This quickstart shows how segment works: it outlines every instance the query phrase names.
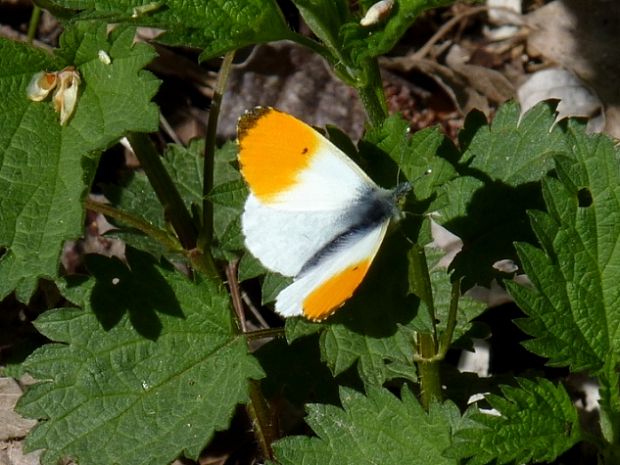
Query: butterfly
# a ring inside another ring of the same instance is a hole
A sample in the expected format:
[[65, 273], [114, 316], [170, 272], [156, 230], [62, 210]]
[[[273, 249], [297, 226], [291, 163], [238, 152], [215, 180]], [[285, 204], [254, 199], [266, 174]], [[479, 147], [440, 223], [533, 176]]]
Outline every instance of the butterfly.
[[239, 165], [241, 173], [250, 190], [241, 219], [246, 248], [268, 269], [295, 279], [277, 295], [275, 311], [284, 317], [301, 316], [317, 321], [324, 319], [342, 306], [362, 282], [385, 236], [390, 221], [400, 219], [399, 201], [412, 189], [408, 181], [391, 190], [381, 188], [362, 171], [349, 157], [313, 128], [292, 116], [273, 108], [258, 107], [245, 113], [238, 122]]

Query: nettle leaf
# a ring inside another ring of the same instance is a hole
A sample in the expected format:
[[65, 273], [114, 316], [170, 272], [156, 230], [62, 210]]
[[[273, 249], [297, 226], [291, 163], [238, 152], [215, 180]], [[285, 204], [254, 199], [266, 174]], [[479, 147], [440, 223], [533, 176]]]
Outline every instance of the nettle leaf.
[[620, 152], [606, 136], [587, 136], [579, 124], [572, 122], [568, 125], [566, 136], [570, 151], [567, 156], [556, 158], [559, 179], [547, 177], [543, 184], [543, 193], [548, 213], [533, 211], [530, 215], [532, 224], [543, 250], [527, 244], [518, 244], [519, 256], [535, 290], [510, 285], [509, 289], [518, 304], [530, 318], [518, 320], [519, 327], [536, 339], [525, 342], [526, 347], [533, 352], [550, 359], [548, 363], [558, 366], [569, 365], [573, 371], [600, 369], [610, 357], [618, 358], [620, 354], [620, 289], [618, 285], [620, 262]]
[[[84, 212], [83, 202], [93, 177], [99, 152], [130, 131], [154, 131], [158, 125], [158, 108], [150, 102], [159, 82], [149, 73], [141, 69], [155, 56], [152, 48], [144, 44], [133, 44], [134, 29], [120, 28], [107, 36], [105, 26], [95, 27], [72, 27], [61, 36], [61, 48], [53, 56], [27, 45], [0, 39], [0, 93], [6, 97], [0, 117], [0, 189], [4, 194], [0, 202], [0, 245], [7, 249], [0, 261], [0, 298], [15, 290], [19, 300], [27, 301], [33, 293], [39, 277], [53, 278], [57, 275], [58, 261], [63, 241], [81, 236]], [[75, 66], [82, 79], [75, 112], [66, 125], [62, 127], [51, 101], [33, 102], [27, 98], [26, 89], [33, 75], [41, 71], [58, 71], [69, 65]], [[113, 61], [106, 65], [97, 57], [100, 50], [106, 51]]]
[[[150, 255], [127, 248], [128, 267], [113, 257], [91, 256], [87, 265], [93, 277], [76, 287], [65, 289], [65, 294], [82, 305], [83, 309], [67, 308], [46, 312], [34, 323], [40, 332], [55, 342], [38, 349], [24, 362], [23, 370], [44, 381], [31, 387], [20, 400], [19, 411], [24, 415], [43, 420], [28, 436], [27, 444], [30, 449], [46, 449], [42, 457], [43, 464], [54, 464], [66, 456], [85, 464], [156, 464], [169, 463], [181, 454], [196, 459], [215, 431], [226, 428], [237, 404], [247, 401], [248, 379], [262, 378], [262, 371], [253, 357], [248, 355], [246, 341], [236, 334], [226, 291], [222, 286], [203, 280], [192, 282], [168, 265], [160, 265]], [[101, 447], [103, 439], [115, 447]]]
[[432, 404], [427, 414], [408, 389], [402, 389], [401, 400], [383, 388], [370, 389], [367, 396], [343, 387], [340, 392], [342, 408], [323, 404], [311, 404], [307, 406], [308, 414], [306, 421], [318, 437], [288, 437], [275, 442], [274, 449], [278, 462], [283, 465], [297, 465], [302, 463], [306, 465], [334, 463], [345, 465], [372, 464], [448, 464], [457, 465], [455, 460], [444, 457], [442, 453], [450, 444], [452, 432], [458, 429], [461, 418], [457, 407], [453, 403]]
[[[360, 25], [359, 20], [344, 25], [341, 31], [344, 45], [349, 51], [352, 61], [358, 64], [369, 58], [385, 54], [391, 50], [423, 11], [453, 3], [449, 0], [396, 0], [387, 15], [375, 24], [368, 27]], [[370, 8], [378, 0], [361, 0], [364, 10]]]
[[516, 102], [508, 102], [500, 107], [491, 124], [481, 124], [480, 115], [475, 113], [468, 116], [464, 130], [458, 135], [464, 153], [460, 161], [470, 169], [478, 171], [492, 179], [509, 186], [516, 187], [528, 182], [538, 182], [542, 176], [554, 167], [553, 157], [567, 149], [567, 142], [560, 128], [555, 125], [555, 108], [551, 105], [544, 103], [535, 106], [520, 119], [520, 108]]
[[111, 23], [126, 22], [136, 25], [159, 28], [167, 32], [156, 40], [171, 44], [191, 46], [203, 49], [201, 59], [213, 58], [231, 50], [254, 44], [291, 38], [292, 34], [275, 0], [211, 0], [204, 2], [189, 2], [182, 0], [163, 0], [146, 4], [140, 0], [115, 0], [103, 2], [91, 0], [55, 0], [50, 3], [61, 7], [78, 10], [82, 12], [76, 19], [103, 19]]
[[[360, 151], [368, 170], [381, 186], [392, 188], [396, 183], [407, 180], [414, 183], [412, 196], [419, 202], [426, 200], [441, 186], [456, 176], [456, 172], [449, 160], [457, 156], [455, 150], [438, 128], [429, 128], [410, 134], [409, 125], [399, 113], [388, 117], [380, 127], [371, 128], [360, 143]], [[400, 179], [400, 173], [405, 179]], [[424, 175], [429, 169], [430, 173]]]
[[513, 463], [529, 463], [550, 462], [581, 440], [581, 430], [577, 411], [564, 388], [544, 379], [529, 380], [520, 378], [518, 387], [503, 386], [501, 389], [503, 396], [491, 395], [484, 396], [493, 408], [499, 411], [498, 415], [474, 410], [467, 415], [470, 424], [464, 423], [463, 428], [456, 433], [453, 446], [445, 454], [460, 459], [470, 458], [468, 465], [483, 465], [495, 459], [498, 464]]
[[519, 107], [513, 103], [507, 103], [500, 108], [492, 124], [488, 125], [476, 112], [467, 117], [465, 128], [460, 135], [460, 142], [463, 154], [457, 166], [462, 175], [438, 188], [437, 195], [429, 209], [436, 212], [435, 220], [463, 240], [464, 246], [452, 264], [457, 277], [464, 277], [464, 287], [468, 288], [475, 284], [487, 285], [499, 274], [491, 267], [495, 262], [504, 259], [518, 260], [513, 242], [518, 241], [534, 243], [535, 239], [527, 215], [527, 209], [544, 209], [539, 180], [553, 168], [553, 157], [568, 150], [568, 143], [560, 128], [554, 126], [553, 108], [546, 104], [537, 105], [519, 120]]

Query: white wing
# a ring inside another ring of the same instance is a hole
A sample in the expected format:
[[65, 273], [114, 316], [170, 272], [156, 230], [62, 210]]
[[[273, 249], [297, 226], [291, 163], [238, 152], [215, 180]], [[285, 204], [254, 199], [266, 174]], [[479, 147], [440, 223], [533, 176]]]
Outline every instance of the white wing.
[[383, 240], [389, 223], [389, 218], [382, 223], [369, 230], [355, 234], [351, 239], [300, 276], [290, 285], [281, 291], [277, 297], [275, 308], [278, 313], [286, 317], [303, 315], [312, 320], [320, 320], [325, 318], [350, 298], [363, 279]]
[[254, 195], [250, 194], [245, 204], [245, 208], [242, 217], [242, 228], [245, 238], [246, 247], [267, 268], [287, 276], [296, 276], [307, 261], [328, 242], [346, 230], [351, 225], [345, 223], [342, 211], [286, 211], [268, 206], [260, 202]]

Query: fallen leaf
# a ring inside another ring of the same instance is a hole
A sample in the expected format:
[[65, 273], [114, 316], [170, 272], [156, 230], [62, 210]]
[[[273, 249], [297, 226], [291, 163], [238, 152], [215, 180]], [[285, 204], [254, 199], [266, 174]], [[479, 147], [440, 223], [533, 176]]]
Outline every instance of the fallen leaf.
[[620, 49], [618, 45], [618, 25], [620, 21], [620, 2], [605, 0], [556, 0], [527, 15], [527, 23], [531, 30], [528, 39], [528, 48], [562, 67], [571, 71], [588, 85], [603, 102], [605, 117], [605, 132], [620, 139], [620, 87], [617, 83], [620, 79]]
[[600, 132], [604, 129], [605, 117], [601, 112], [602, 104], [596, 95], [584, 85], [582, 81], [569, 71], [559, 68], [553, 68], [540, 71], [533, 74], [522, 84], [517, 93], [521, 109], [521, 116], [538, 103], [544, 100], [553, 99], [559, 100], [556, 110], [557, 114], [556, 122], [568, 117], [577, 117], [588, 118], [588, 132]]

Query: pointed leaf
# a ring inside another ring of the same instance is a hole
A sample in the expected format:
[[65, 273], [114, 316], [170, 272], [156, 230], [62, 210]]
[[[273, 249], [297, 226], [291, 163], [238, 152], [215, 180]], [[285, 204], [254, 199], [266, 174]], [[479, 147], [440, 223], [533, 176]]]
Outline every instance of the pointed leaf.
[[[43, 464], [54, 464], [64, 457], [71, 457], [84, 464], [156, 464], [169, 463], [181, 454], [195, 459], [215, 432], [226, 427], [238, 403], [246, 402], [248, 378], [261, 378], [262, 373], [255, 360], [248, 355], [245, 339], [237, 336], [225, 288], [207, 281], [192, 282], [168, 265], [158, 265], [150, 255], [129, 248], [126, 253], [129, 267], [117, 260], [97, 256], [89, 261], [89, 269], [95, 276], [80, 285], [66, 288], [65, 294], [84, 308], [60, 309], [45, 313], [36, 322], [37, 329], [56, 342], [39, 348], [24, 362], [24, 369], [42, 382], [31, 387], [21, 400], [19, 409], [23, 414], [43, 420], [27, 439], [29, 449], [46, 449], [42, 457]], [[102, 446], [102, 440], [114, 447]]]
[[495, 459], [498, 464], [513, 463], [529, 463], [550, 462], [571, 447], [581, 439], [581, 432], [578, 414], [567, 393], [561, 385], [556, 386], [548, 380], [538, 379], [534, 381], [519, 379], [519, 387], [502, 386], [503, 397], [492, 395], [486, 396], [491, 406], [499, 411], [499, 415], [477, 411], [467, 416], [472, 422], [456, 433], [454, 446], [446, 454], [455, 458], [471, 458], [467, 463], [471, 465], [483, 465]]
[[620, 153], [606, 136], [587, 136], [579, 125], [573, 122], [568, 127], [567, 135], [572, 157], [557, 158], [559, 181], [550, 177], [544, 184], [544, 196], [549, 214], [538, 212], [532, 215], [532, 224], [543, 246], [543, 250], [524, 244], [519, 244], [518, 249], [525, 270], [536, 289], [510, 286], [510, 292], [529, 318], [519, 321], [520, 326], [536, 339], [526, 342], [527, 349], [549, 359], [552, 365], [569, 365], [573, 371], [601, 369], [609, 357], [620, 358], [620, 288], [617, 284], [620, 276]]
[[166, 31], [165, 35], [157, 39], [172, 44], [203, 48], [203, 59], [219, 56], [230, 50], [253, 44], [289, 38], [291, 33], [275, 0], [212, 0], [197, 3], [178, 0], [157, 1], [148, 3], [138, 0], [116, 0], [103, 2], [91, 0], [55, 0], [50, 3], [60, 7], [80, 10], [82, 14], [77, 19], [103, 19], [111, 23], [129, 22], [136, 25], [158, 28]]
[[458, 429], [460, 417], [457, 407], [450, 403], [433, 404], [427, 414], [409, 390], [404, 389], [400, 400], [385, 389], [370, 389], [367, 397], [352, 390], [342, 388], [340, 393], [342, 408], [319, 404], [309, 405], [306, 421], [318, 437], [287, 437], [274, 444], [277, 459], [281, 465], [307, 465], [332, 463], [341, 465], [378, 464], [386, 465], [419, 464], [456, 465], [457, 461], [443, 457], [442, 453], [450, 444], [452, 430]]

